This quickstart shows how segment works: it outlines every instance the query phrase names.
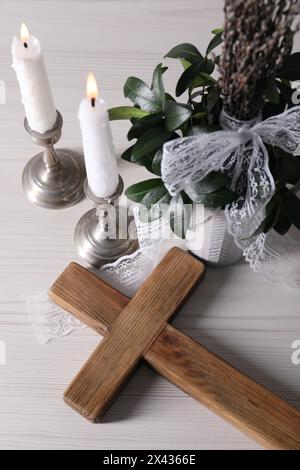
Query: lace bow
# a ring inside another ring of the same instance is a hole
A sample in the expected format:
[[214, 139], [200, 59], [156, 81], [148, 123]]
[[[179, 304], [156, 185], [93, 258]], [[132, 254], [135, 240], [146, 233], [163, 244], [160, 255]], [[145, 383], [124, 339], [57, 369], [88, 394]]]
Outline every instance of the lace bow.
[[220, 123], [223, 130], [207, 134], [203, 133], [189, 137], [180, 138], [166, 143], [163, 150], [162, 167], [162, 178], [166, 187], [172, 196], [177, 195], [183, 189], [195, 199], [195, 184], [199, 182], [212, 171], [224, 171], [232, 177], [232, 188], [238, 195], [237, 200], [226, 207], [225, 212], [227, 220], [228, 230], [234, 237], [236, 244], [243, 249], [244, 255], [254, 269], [259, 270], [259, 263], [265, 258], [264, 247], [266, 238], [265, 234], [254, 235], [265, 216], [265, 208], [275, 192], [275, 184], [269, 168], [269, 159], [265, 143], [279, 147], [288, 153], [295, 153], [300, 143], [300, 106], [292, 108], [281, 114], [262, 121], [258, 118], [248, 121], [242, 121], [235, 119], [223, 112], [220, 118]]

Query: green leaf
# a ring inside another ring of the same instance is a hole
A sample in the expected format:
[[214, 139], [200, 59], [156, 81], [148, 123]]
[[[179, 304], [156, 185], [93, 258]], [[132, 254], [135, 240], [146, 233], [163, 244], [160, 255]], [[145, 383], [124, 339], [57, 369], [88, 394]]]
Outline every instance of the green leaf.
[[171, 197], [168, 192], [162, 182], [162, 185], [152, 189], [145, 195], [141, 201], [142, 204], [147, 207], [148, 211], [150, 208], [153, 212], [157, 209], [152, 206], [166, 204], [169, 204]]
[[162, 113], [152, 113], [140, 119], [135, 119], [127, 135], [127, 137], [129, 141], [135, 138], [139, 138], [146, 130], [159, 125], [162, 125], [163, 121], [162, 117], [163, 117]]
[[291, 87], [291, 86], [279, 80], [276, 80], [276, 85], [280, 92], [281, 99], [287, 104], [291, 105], [292, 103], [291, 99], [294, 91], [296, 90], [292, 88]]
[[128, 162], [140, 165], [141, 166], [143, 166], [150, 172], [156, 173], [152, 171], [152, 164], [154, 156], [150, 154], [151, 155], [146, 155], [137, 160], [133, 160], [132, 156], [132, 152], [134, 147], [133, 145], [126, 150], [125, 151], [121, 156], [122, 159]]
[[150, 173], [154, 173], [152, 169], [153, 155], [154, 154], [149, 154], [151, 155], [146, 155], [139, 159], [140, 160], [132, 161], [132, 163], [135, 163], [146, 168]]
[[[180, 96], [183, 93], [189, 88], [193, 87], [198, 86], [195, 81], [200, 73], [206, 74], [201, 78], [203, 82], [204, 77], [208, 77], [214, 70], [215, 64], [209, 59], [205, 58], [203, 61], [194, 63], [189, 67], [185, 69], [178, 81], [176, 89], [176, 96]], [[213, 85], [217, 82], [211, 77], [207, 79], [208, 85]]]
[[208, 92], [206, 96], [206, 100], [208, 109], [210, 110], [215, 106], [219, 99], [219, 95], [216, 89], [212, 87], [211, 87]]
[[293, 155], [286, 152], [278, 147], [274, 147], [273, 149], [276, 156], [278, 160], [278, 182], [277, 184], [284, 187], [287, 183], [292, 184], [296, 184], [300, 178], [300, 162], [298, 158]]
[[267, 233], [273, 226], [276, 222], [276, 220], [279, 208], [279, 198], [275, 195], [269, 202], [266, 207], [266, 215], [260, 226], [255, 233], [255, 234], [263, 232], [263, 233]]
[[276, 105], [273, 103], [269, 102], [265, 102], [262, 112], [262, 116], [263, 120], [268, 119], [266, 118], [271, 117], [277, 115], [281, 113], [285, 110], [285, 104], [281, 102], [279, 103], [281, 104]]
[[164, 57], [173, 58], [185, 59], [186, 60], [192, 64], [198, 63], [203, 61], [203, 57], [199, 51], [196, 47], [189, 43], [184, 43], [176, 46], [169, 51]]
[[155, 151], [159, 148], [167, 141], [171, 138], [173, 133], [163, 128], [159, 127], [155, 127], [148, 130], [140, 137], [134, 146], [132, 154], [133, 161], [137, 160], [146, 155], [150, 154]]
[[180, 60], [182, 65], [185, 70], [191, 66], [191, 63], [185, 59], [182, 59]]
[[237, 194], [231, 190], [227, 188], [218, 191], [206, 194], [200, 194], [198, 198], [197, 202], [200, 203], [204, 204], [206, 207], [211, 208], [217, 208], [226, 206], [226, 205], [231, 203], [236, 200], [237, 196]]
[[200, 183], [197, 183], [197, 185], [199, 192], [204, 193], [209, 193], [217, 191], [230, 185], [231, 179], [229, 176], [220, 172], [212, 172], [206, 176]]
[[171, 198], [161, 179], [151, 179], [153, 180], [148, 180], [133, 186], [127, 189], [131, 190], [129, 195], [127, 195], [130, 199], [140, 203], [141, 205], [139, 213], [140, 220], [143, 222], [150, 222], [159, 218], [168, 210], [169, 205]]
[[218, 65], [219, 67], [221, 59], [221, 54], [217, 54], [219, 55], [215, 55], [214, 60], [214, 65]]
[[170, 209], [170, 225], [172, 230], [174, 234], [180, 238], [184, 239], [186, 232], [189, 227], [191, 214], [191, 206], [187, 207], [183, 198], [181, 194], [177, 198], [176, 203], [173, 204], [171, 200]]
[[143, 110], [135, 107], [125, 106], [119, 106], [121, 107], [117, 107], [108, 109], [109, 120], [111, 121], [114, 120], [118, 120], [136, 118], [142, 118], [145, 116], [149, 115], [149, 112]]
[[282, 197], [282, 203], [286, 211], [286, 214], [292, 224], [300, 230], [300, 201], [296, 195], [289, 191], [289, 192]]
[[170, 200], [170, 196], [166, 194], [161, 197], [161, 198], [160, 202], [154, 205], [149, 209], [144, 205], [142, 204], [139, 209], [139, 218], [142, 223], [149, 223], [161, 218], [168, 210]]
[[208, 89], [208, 93], [204, 96], [203, 103], [203, 109], [205, 110], [207, 114], [207, 119], [206, 117], [207, 122], [211, 127], [215, 126], [215, 127], [219, 125], [219, 118], [222, 107], [222, 100], [219, 95], [218, 91], [216, 87], [209, 87]]
[[164, 185], [161, 179], [159, 178], [154, 178], [156, 179], [151, 179], [139, 182], [127, 188], [126, 192], [125, 190], [125, 195], [132, 201], [140, 203], [149, 191], [150, 191], [157, 188], [164, 187]]
[[138, 106], [143, 110], [149, 112], [157, 112], [161, 110], [161, 105], [158, 98], [152, 90], [141, 80], [135, 77], [129, 77], [126, 81], [124, 88], [124, 93], [125, 97], [130, 99], [134, 104]]
[[165, 112], [166, 127], [168, 131], [173, 131], [179, 128], [185, 122], [191, 117], [192, 113], [192, 109], [190, 106], [183, 104], [171, 101], [166, 101]]
[[158, 149], [157, 152], [156, 152], [152, 162], [152, 172], [157, 175], [160, 176], [161, 176], [161, 164], [162, 156], [163, 154], [162, 149]]
[[198, 112], [194, 114], [193, 114], [192, 118], [195, 119], [201, 119], [205, 117], [206, 115], [206, 113], [204, 112]]
[[155, 94], [158, 98], [161, 103], [162, 107], [162, 109], [164, 109], [165, 101], [165, 91], [162, 78], [163, 73], [167, 70], [167, 67], [162, 67], [162, 63], [158, 64], [154, 71], [153, 76], [152, 85], [152, 89]]
[[224, 32], [224, 28], [216, 28], [210, 32], [215, 35], [216, 35], [220, 33], [223, 33]]
[[191, 200], [197, 203], [203, 204], [207, 207], [212, 208], [223, 207], [227, 204], [231, 203], [236, 199], [237, 195], [232, 191], [228, 187], [231, 181], [230, 177], [220, 172], [212, 172], [203, 179], [203, 180], [197, 183], [190, 184], [188, 188], [185, 189], [185, 191]]
[[165, 96], [167, 100], [176, 102], [176, 100], [171, 96], [173, 95], [168, 94], [170, 93], [165, 93]]
[[208, 46], [206, 52], [206, 56], [210, 54], [209, 53], [223, 42], [223, 30], [213, 34], [215, 34]]
[[211, 75], [213, 72], [215, 68], [215, 66], [214, 62], [206, 57], [204, 61], [204, 67], [203, 72], [209, 75]]
[[213, 86], [216, 84], [216, 80], [208, 74], [204, 73], [205, 72], [200, 72], [195, 79], [193, 84], [193, 88], [195, 88], [201, 86]]
[[286, 79], [292, 81], [296, 80], [300, 80], [300, 52], [296, 52], [288, 56], [284, 59], [283, 64], [280, 70], [277, 74], [278, 78]]
[[192, 201], [199, 203], [204, 203], [203, 200], [212, 193], [222, 190], [226, 190], [230, 184], [231, 180], [229, 176], [220, 172], [212, 172], [199, 182], [190, 184], [188, 188], [185, 190]]
[[277, 87], [277, 83], [275, 79], [271, 78], [268, 82], [267, 84], [266, 93], [266, 97], [268, 100], [270, 102], [274, 104], [279, 104], [280, 102], [280, 94]]
[[130, 162], [132, 161], [131, 159], [132, 151], [134, 146], [132, 146], [130, 147], [124, 151], [121, 155], [121, 159], [125, 160], [126, 161]]
[[193, 82], [200, 72], [203, 70], [204, 66], [204, 62], [199, 62], [193, 64], [183, 72], [181, 76], [178, 81], [176, 88], [176, 96], [180, 96], [181, 95], [189, 88], [193, 85]]
[[280, 204], [274, 225], [273, 226], [274, 230], [282, 236], [286, 234], [292, 225], [286, 214], [284, 209], [281, 204]]

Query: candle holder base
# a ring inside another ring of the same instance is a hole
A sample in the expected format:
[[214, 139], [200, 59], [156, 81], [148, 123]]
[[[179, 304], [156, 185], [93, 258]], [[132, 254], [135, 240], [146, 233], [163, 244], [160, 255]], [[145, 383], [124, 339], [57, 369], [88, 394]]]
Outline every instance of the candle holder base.
[[[138, 249], [138, 241], [134, 239], [110, 239], [108, 238], [101, 240], [97, 237], [98, 218], [96, 209], [92, 209], [83, 215], [76, 226], [74, 240], [76, 249], [80, 257], [90, 265], [98, 268], [107, 263], [112, 263], [122, 256], [131, 254]], [[131, 221], [129, 218], [129, 224]]]
[[59, 164], [51, 167], [47, 167], [44, 162], [44, 153], [42, 152], [33, 157], [27, 164], [23, 172], [22, 180], [24, 192], [29, 200], [34, 204], [40, 207], [48, 209], [59, 209], [69, 207], [77, 203], [84, 198], [83, 183], [85, 176], [85, 170], [83, 158], [75, 152], [63, 149], [60, 149], [55, 151], [59, 160]]
[[[119, 176], [119, 184], [115, 193], [109, 197], [105, 198], [97, 198], [91, 191], [86, 182], [84, 186], [85, 192], [87, 197], [96, 208], [92, 209], [83, 215], [75, 228], [74, 241], [76, 249], [80, 257], [90, 265], [98, 268], [107, 263], [112, 263], [122, 256], [131, 254], [138, 249], [138, 240], [135, 238], [130, 238], [128, 228], [134, 224], [133, 217], [126, 215], [126, 229], [122, 234], [119, 225], [119, 213], [118, 201], [123, 189], [123, 181]], [[113, 227], [114, 237], [108, 235]], [[113, 214], [111, 218], [109, 216], [109, 211], [112, 209]]]
[[34, 204], [40, 207], [50, 209], [59, 209], [69, 207], [79, 202], [84, 196], [84, 191], [83, 186], [86, 175], [84, 160], [82, 156], [73, 151], [64, 149], [56, 150], [54, 146], [60, 138], [63, 121], [61, 114], [57, 111], [57, 118], [53, 129], [41, 134], [31, 129], [26, 118], [24, 125], [26, 130], [31, 136], [34, 142], [38, 145], [44, 148], [44, 151], [33, 157], [27, 164], [23, 172], [22, 182], [24, 191], [28, 199]]

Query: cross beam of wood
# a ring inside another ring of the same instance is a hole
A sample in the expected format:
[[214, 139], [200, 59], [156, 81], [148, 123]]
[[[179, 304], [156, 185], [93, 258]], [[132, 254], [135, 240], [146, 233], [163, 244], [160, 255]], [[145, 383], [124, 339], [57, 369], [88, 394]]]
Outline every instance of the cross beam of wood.
[[85, 269], [75, 263], [71, 263], [52, 286], [49, 293], [52, 300], [105, 337], [68, 388], [64, 396], [66, 402], [77, 411], [88, 419], [94, 422], [98, 421], [130, 375], [141, 357], [159, 373], [178, 387], [269, 449], [300, 449], [300, 412], [295, 408], [227, 363], [187, 336], [172, 327], [167, 321], [182, 304], [194, 285], [201, 279], [204, 273], [204, 266], [198, 260], [174, 247], [154, 271], [131, 301], [125, 296]]

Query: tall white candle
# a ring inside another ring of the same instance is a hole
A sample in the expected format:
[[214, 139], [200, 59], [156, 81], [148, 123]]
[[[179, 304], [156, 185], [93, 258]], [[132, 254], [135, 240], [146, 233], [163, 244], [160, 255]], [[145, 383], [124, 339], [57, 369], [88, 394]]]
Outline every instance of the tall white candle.
[[19, 84], [25, 112], [30, 128], [36, 132], [43, 133], [53, 128], [56, 121], [56, 112], [45, 66], [42, 54], [41, 45], [38, 39], [29, 34], [26, 25], [22, 24], [21, 29], [21, 38], [14, 36], [12, 44], [12, 54], [13, 62], [12, 66], [16, 73]]
[[87, 97], [83, 99], [79, 107], [78, 118], [80, 123], [88, 183], [91, 190], [98, 197], [107, 197], [111, 195], [116, 191], [118, 184], [118, 171], [112, 135], [105, 103], [103, 100], [98, 98], [98, 90], [96, 81], [93, 74], [89, 74], [87, 81]]

